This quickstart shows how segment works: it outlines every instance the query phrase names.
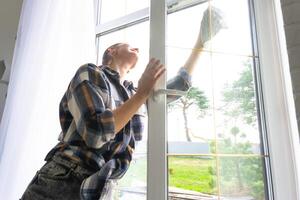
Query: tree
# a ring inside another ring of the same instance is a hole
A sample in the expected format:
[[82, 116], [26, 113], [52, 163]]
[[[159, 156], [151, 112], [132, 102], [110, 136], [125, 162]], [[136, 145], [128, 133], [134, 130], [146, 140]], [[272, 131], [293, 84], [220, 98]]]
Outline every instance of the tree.
[[198, 117], [203, 117], [208, 107], [208, 100], [206, 96], [205, 97], [204, 92], [195, 87], [191, 87], [185, 96], [184, 96], [180, 98], [176, 101], [168, 105], [168, 106], [170, 110], [175, 109], [180, 109], [182, 112], [184, 120], [184, 122], [185, 134], [188, 142], [192, 141], [190, 134], [188, 123], [188, 118], [187, 113], [188, 115], [188, 110], [194, 107], [195, 107], [197, 114], [198, 112]]
[[[222, 108], [224, 115], [227, 116], [227, 122], [231, 121], [232, 126], [229, 130], [229, 135], [218, 141], [218, 148], [222, 153], [239, 154], [252, 154], [251, 143], [248, 141], [240, 142], [246, 139], [246, 135], [242, 129], [244, 126], [238, 127], [244, 122], [253, 127], [257, 127], [256, 103], [254, 82], [252, 72], [252, 68], [250, 62], [247, 62], [244, 69], [241, 73], [239, 78], [226, 86], [223, 93], [223, 100], [225, 104]], [[262, 160], [254, 157], [247, 158], [239, 157], [234, 157], [230, 159], [221, 158], [222, 165], [219, 167], [222, 175], [221, 180], [226, 184], [222, 187], [227, 189], [229, 193], [236, 191], [240, 193], [249, 188], [251, 194], [258, 200], [264, 199], [264, 196]], [[215, 145], [213, 142], [211, 145]]]
[[252, 73], [252, 68], [250, 62], [245, 63], [245, 68], [242, 72], [239, 79], [235, 81], [230, 85], [226, 86], [223, 93], [224, 101], [226, 103], [224, 107], [226, 108], [224, 114], [236, 119], [240, 116], [247, 124], [255, 126], [257, 121], [256, 110], [255, 90], [253, 78]]

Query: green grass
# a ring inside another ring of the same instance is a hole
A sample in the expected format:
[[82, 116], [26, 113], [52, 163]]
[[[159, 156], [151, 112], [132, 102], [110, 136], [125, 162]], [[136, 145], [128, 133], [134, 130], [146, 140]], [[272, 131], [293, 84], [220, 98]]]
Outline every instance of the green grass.
[[[212, 181], [212, 176], [208, 169], [214, 165], [214, 160], [194, 157], [181, 157], [183, 156], [177, 157], [171, 156], [168, 158], [169, 174], [169, 186], [183, 189], [196, 191], [209, 194], [215, 194], [214, 190], [211, 185]], [[127, 187], [133, 183], [138, 180], [139, 181], [146, 182], [146, 158], [138, 160], [136, 163], [132, 163], [128, 171], [124, 177], [119, 181], [119, 185]]]
[[209, 169], [213, 164], [213, 160], [207, 159], [196, 158], [188, 157], [169, 157], [169, 186], [190, 190], [196, 191], [204, 193], [213, 194], [214, 190], [211, 185], [212, 181], [212, 176], [209, 171]]

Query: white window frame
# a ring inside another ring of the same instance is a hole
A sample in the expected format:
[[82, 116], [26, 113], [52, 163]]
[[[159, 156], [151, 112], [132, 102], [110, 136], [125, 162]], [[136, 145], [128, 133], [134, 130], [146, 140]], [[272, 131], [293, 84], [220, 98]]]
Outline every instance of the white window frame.
[[279, 25], [280, 19], [280, 8], [277, 0], [253, 0], [256, 21], [257, 41], [259, 52], [262, 87], [265, 114], [266, 120], [265, 120], [268, 133], [268, 138], [270, 158], [272, 173], [273, 191], [275, 200], [284, 200], [282, 199], [296, 200], [300, 200], [299, 191], [298, 165], [299, 151], [299, 144], [298, 131], [296, 121], [294, 104], [290, 84], [290, 78], [287, 71], [288, 66], [284, 59], [286, 52], [283, 52], [286, 48], [281, 38], [283, 30]]
[[[168, 198], [167, 161], [167, 128], [166, 95], [163, 94], [154, 99], [150, 98], [148, 101], [148, 146], [147, 177], [147, 199], [162, 199], [167, 200]], [[159, 1], [151, 0], [150, 9], [150, 52], [149, 56], [160, 59], [163, 64], [166, 64], [165, 47], [165, 42], [166, 34], [165, 30], [166, 24], [166, 5], [165, 0]], [[166, 88], [166, 72], [157, 84], [155, 90]]]
[[[259, 73], [263, 98], [259, 99], [262, 101], [265, 120], [265, 128], [268, 133], [265, 138], [268, 143], [270, 158], [271, 175], [273, 187], [270, 191], [274, 195], [269, 199], [282, 200], [300, 200], [299, 189], [299, 158], [299, 139], [293, 99], [286, 55], [285, 41], [282, 41], [283, 29], [280, 25], [280, 5], [279, 0], [253, 0], [253, 5], [255, 16], [256, 31], [259, 61], [260, 61]], [[149, 103], [148, 142], [147, 199], [152, 200], [167, 200], [168, 194], [166, 149], [167, 145], [166, 106], [166, 99], [165, 95], [159, 95], [157, 99], [150, 98]], [[154, 57], [160, 59], [163, 64], [166, 60], [165, 55], [165, 32], [167, 11], [166, 6], [166, 0], [157, 1], [155, 0], [150, 0], [150, 8], [145, 8], [101, 25], [96, 25], [96, 35], [101, 35], [148, 20], [150, 15], [150, 57]], [[166, 75], [164, 75], [156, 86], [156, 90], [165, 89]], [[99, 8], [102, 4], [97, 4]], [[99, 23], [99, 15], [97, 20]]]

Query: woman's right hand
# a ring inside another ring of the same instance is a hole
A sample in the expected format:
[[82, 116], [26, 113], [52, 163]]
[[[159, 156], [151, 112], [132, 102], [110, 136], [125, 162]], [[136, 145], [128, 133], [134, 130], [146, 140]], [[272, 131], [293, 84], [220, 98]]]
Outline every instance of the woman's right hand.
[[151, 58], [149, 62], [146, 67], [146, 68], [138, 82], [138, 86], [136, 94], [140, 95], [147, 98], [149, 97], [153, 89], [155, 84], [159, 78], [163, 75], [166, 70], [164, 65], [160, 63], [160, 60], [153, 58]]

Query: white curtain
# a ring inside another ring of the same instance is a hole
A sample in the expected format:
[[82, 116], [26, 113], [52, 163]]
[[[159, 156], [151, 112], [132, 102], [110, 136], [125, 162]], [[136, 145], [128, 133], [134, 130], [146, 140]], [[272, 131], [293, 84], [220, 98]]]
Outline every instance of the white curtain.
[[95, 62], [96, 53], [95, 46], [95, 34], [94, 11], [93, 0], [24, 0], [19, 24], [18, 33], [14, 55], [8, 92], [7, 100], [0, 128], [0, 198], [7, 200], [15, 200], [20, 198], [25, 189], [37, 170], [44, 164], [43, 160], [48, 151], [58, 142], [57, 139], [60, 132], [59, 115], [59, 103], [61, 98], [77, 68], [81, 65], [88, 62]]

